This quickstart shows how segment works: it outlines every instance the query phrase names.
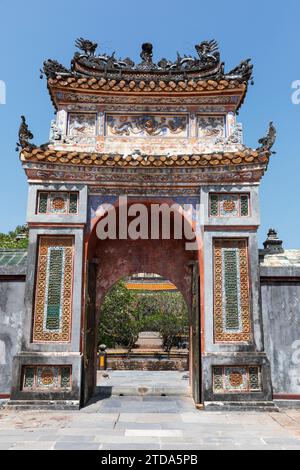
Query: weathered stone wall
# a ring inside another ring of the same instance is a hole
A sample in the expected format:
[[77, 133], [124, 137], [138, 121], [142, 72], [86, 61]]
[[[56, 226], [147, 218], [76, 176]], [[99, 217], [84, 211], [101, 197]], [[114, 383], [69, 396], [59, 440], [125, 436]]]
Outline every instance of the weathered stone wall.
[[[281, 266], [268, 266], [268, 262], [260, 265], [261, 287], [261, 295], [264, 336], [264, 347], [271, 364], [273, 390], [275, 397], [300, 397], [300, 268], [291, 264], [285, 267]], [[112, 242], [99, 243], [97, 252], [98, 262], [101, 261], [101, 268], [105, 270], [105, 285], [98, 282], [98, 303], [110, 286], [123, 275], [152, 268], [172, 279], [181, 289], [187, 299], [190, 297], [188, 278], [190, 274], [189, 264], [193, 258], [193, 254], [183, 251], [179, 241], [161, 243], [160, 249], [149, 242], [145, 251], [147, 255], [141, 256], [139, 242], [133, 242], [112, 256]], [[25, 267], [18, 271], [5, 267], [0, 270], [0, 395], [9, 394], [10, 390], [13, 357], [19, 353], [22, 333], [22, 321], [24, 314], [25, 278]], [[175, 261], [171, 256], [175, 247], [178, 255]], [[288, 257], [287, 252], [281, 256]], [[127, 255], [124, 259], [124, 251]]]
[[23, 280], [2, 280], [0, 279], [0, 395], [10, 394], [12, 367], [12, 361], [14, 356], [19, 353], [21, 340], [22, 328], [22, 321], [24, 310], [24, 305], [25, 283]]
[[282, 268], [273, 268], [261, 267], [261, 294], [265, 341], [265, 348], [271, 363], [271, 367], [273, 390], [274, 396], [279, 398], [284, 397], [290, 398], [295, 395], [300, 397], [300, 269]]

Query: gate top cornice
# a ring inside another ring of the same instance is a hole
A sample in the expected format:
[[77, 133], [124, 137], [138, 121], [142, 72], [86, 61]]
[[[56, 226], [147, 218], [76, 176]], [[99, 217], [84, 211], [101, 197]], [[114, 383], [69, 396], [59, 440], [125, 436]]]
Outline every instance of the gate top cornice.
[[248, 59], [226, 74], [216, 41], [205, 41], [195, 46], [197, 57], [177, 55], [177, 61], [162, 59], [156, 64], [153, 60], [153, 46], [149, 43], [142, 44], [141, 63], [136, 64], [130, 59], [116, 59], [115, 55], [96, 54], [97, 44], [80, 38], [75, 45], [81, 50], [75, 54], [69, 69], [55, 61], [47, 60], [44, 64], [43, 70], [53, 102], [58, 111], [56, 118], [51, 124], [50, 141], [40, 147], [31, 143], [33, 136], [23, 115], [19, 132], [18, 151], [29, 181], [67, 181], [105, 184], [114, 183], [126, 185], [132, 175], [132, 183], [154, 185], [158, 182], [170, 185], [184, 183], [188, 184], [234, 182], [259, 182], [267, 168], [276, 136], [275, 126], [271, 123], [267, 134], [255, 149], [247, 147], [243, 144], [242, 125], [236, 121], [236, 113], [245, 98], [248, 85], [252, 80], [253, 67]]
[[49, 90], [54, 105], [57, 109], [64, 98], [59, 92], [60, 91], [99, 95], [137, 95], [141, 97], [159, 95], [188, 97], [186, 96], [217, 95], [228, 93], [236, 96], [236, 103], [235, 112], [239, 109], [245, 97], [249, 82], [253, 83], [253, 66], [250, 59], [245, 60], [229, 72], [225, 72], [225, 64], [221, 61], [218, 43], [214, 40], [204, 41], [195, 46], [197, 57], [177, 54], [177, 59], [173, 61], [164, 58], [155, 64], [153, 60], [153, 46], [149, 43], [143, 44], [140, 56], [142, 61], [136, 65], [130, 58], [117, 59], [114, 53], [110, 55], [96, 53], [98, 45], [91, 41], [79, 38], [74, 45], [81, 51], [75, 53], [69, 68], [64, 66], [57, 61], [49, 59], [44, 62], [42, 74], [46, 76]]
[[[18, 148], [21, 148], [20, 157], [28, 178], [32, 180], [56, 180], [89, 181], [93, 184], [97, 181], [111, 180], [111, 171], [114, 171], [114, 177], [117, 182], [119, 173], [120, 181], [124, 180], [124, 172], [135, 172], [136, 181], [138, 181], [138, 170], [142, 176], [141, 182], [147, 180], [147, 184], [156, 182], [160, 178], [164, 179], [164, 183], [171, 181], [176, 172], [178, 181], [195, 182], [203, 181], [208, 182], [221, 181], [250, 182], [258, 182], [266, 171], [276, 137], [276, 129], [271, 122], [267, 135], [259, 141], [260, 146], [256, 149], [246, 148], [236, 152], [224, 152], [205, 154], [168, 155], [145, 155], [139, 154], [128, 155], [56, 150], [49, 143], [38, 147], [31, 143], [33, 136], [27, 125], [24, 116], [22, 122], [20, 126]], [[154, 170], [160, 171], [164, 170], [165, 174], [158, 175]], [[145, 171], [149, 173], [145, 178]]]

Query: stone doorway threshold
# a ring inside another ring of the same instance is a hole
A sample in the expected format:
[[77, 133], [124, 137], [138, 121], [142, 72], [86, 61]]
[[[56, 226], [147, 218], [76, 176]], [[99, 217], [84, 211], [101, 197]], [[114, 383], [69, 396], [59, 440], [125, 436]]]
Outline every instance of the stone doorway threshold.
[[115, 370], [111, 371], [97, 371], [97, 382], [96, 395], [106, 396], [182, 396], [191, 397], [191, 391], [189, 381], [189, 372], [169, 371], [122, 371]]

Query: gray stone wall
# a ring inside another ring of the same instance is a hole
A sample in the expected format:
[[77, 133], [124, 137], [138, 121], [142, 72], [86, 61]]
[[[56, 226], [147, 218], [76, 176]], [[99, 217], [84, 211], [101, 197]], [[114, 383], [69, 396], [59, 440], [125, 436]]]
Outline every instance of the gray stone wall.
[[[300, 267], [293, 265], [294, 259], [289, 261], [290, 252], [285, 252], [281, 255], [277, 255], [269, 261], [263, 261], [260, 266], [261, 297], [264, 335], [263, 339], [264, 345], [263, 347], [270, 362], [272, 378], [273, 392], [277, 396], [300, 396]], [[12, 363], [13, 357], [20, 353], [25, 311], [24, 303], [25, 293], [25, 267], [19, 268], [6, 266], [0, 269], [0, 395], [9, 394], [11, 385]], [[280, 266], [282, 257], [288, 266]], [[212, 354], [217, 352], [211, 350]], [[271, 266], [272, 262], [276, 266]]]
[[19, 353], [21, 340], [22, 328], [22, 323], [24, 307], [25, 282], [20, 280], [6, 280], [2, 282], [0, 278], [0, 395], [9, 394], [11, 386], [12, 364], [13, 357]]
[[300, 395], [300, 269], [295, 270], [288, 268], [271, 268], [261, 267], [261, 294], [265, 341], [265, 349], [270, 360], [271, 364], [271, 369], [273, 389], [274, 396], [281, 395], [285, 396]]

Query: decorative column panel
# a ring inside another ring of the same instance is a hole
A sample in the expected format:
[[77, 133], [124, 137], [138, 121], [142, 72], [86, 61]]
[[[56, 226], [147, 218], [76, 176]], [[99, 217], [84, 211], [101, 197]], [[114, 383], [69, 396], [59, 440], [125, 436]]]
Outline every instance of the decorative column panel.
[[247, 240], [231, 240], [221, 239], [214, 242], [214, 339], [215, 343], [250, 343], [252, 340], [252, 331], [250, 305], [249, 272], [248, 251]]
[[70, 342], [71, 338], [72, 308], [73, 259], [73, 252], [74, 238], [70, 236], [41, 236], [39, 239], [38, 256], [38, 262], [36, 278], [36, 285], [33, 328], [33, 342]]

